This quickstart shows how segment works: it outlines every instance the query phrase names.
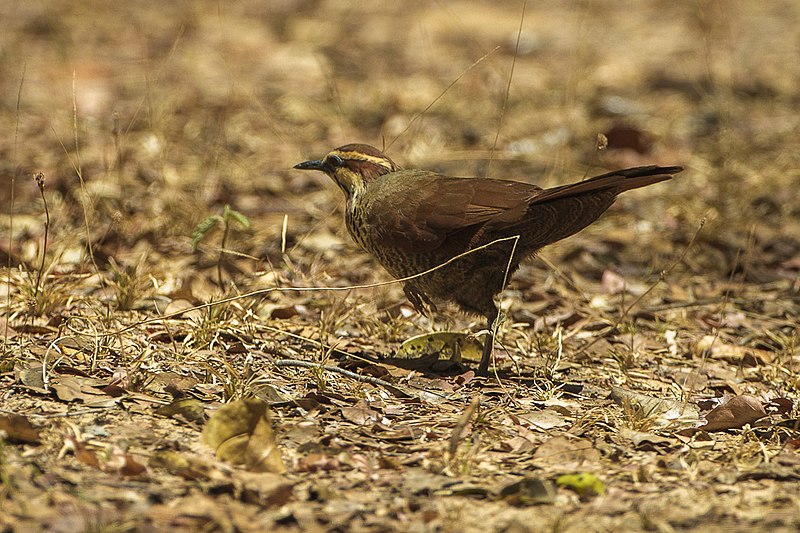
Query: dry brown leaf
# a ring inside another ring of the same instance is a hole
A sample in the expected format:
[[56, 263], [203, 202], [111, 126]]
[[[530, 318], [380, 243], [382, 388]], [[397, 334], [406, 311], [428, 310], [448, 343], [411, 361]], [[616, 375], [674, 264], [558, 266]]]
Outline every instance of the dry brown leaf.
[[501, 451], [511, 453], [530, 453], [535, 447], [535, 443], [522, 436], [516, 436], [499, 443], [495, 446]]
[[[9, 324], [6, 317], [0, 317], [0, 331], [2, 331], [6, 339], [10, 340], [17, 336], [17, 331]], [[0, 283], [0, 293], [5, 293], [5, 291], [8, 291], [8, 287], [6, 283]], [[0, 251], [2, 251], [2, 246], [0, 246]]]
[[675, 398], [657, 398], [618, 387], [613, 387], [610, 396], [617, 404], [624, 408], [633, 410], [640, 418], [651, 418], [655, 424], [664, 425], [679, 421], [693, 423], [698, 420], [699, 412], [696, 406]]
[[697, 392], [705, 389], [708, 385], [708, 378], [705, 374], [701, 374], [698, 370], [695, 369], [691, 370], [677, 370], [672, 373], [671, 376], [673, 380], [682, 390], [686, 391]]
[[[192, 303], [188, 300], [179, 298], [170, 301], [164, 310], [164, 315], [169, 315], [182, 316], [181, 312], [190, 309], [194, 307]], [[191, 318], [195, 318], [200, 315], [198, 311], [193, 313], [185, 313]]]
[[381, 415], [376, 411], [363, 406], [356, 405], [358, 406], [346, 407], [342, 407], [341, 410], [342, 416], [347, 420], [358, 425], [363, 425], [377, 422], [381, 419]]
[[105, 393], [100, 387], [107, 387], [109, 382], [89, 377], [64, 375], [54, 375], [53, 380], [50, 386], [54, 390], [57, 397], [61, 400], [67, 402], [79, 401], [89, 406], [101, 408], [115, 405], [119, 400]]
[[300, 472], [332, 471], [341, 469], [343, 465], [339, 459], [340, 458], [323, 453], [312, 453], [302, 458], [298, 462], [296, 470]]
[[216, 455], [219, 459], [236, 464], [244, 465], [248, 470], [260, 472], [274, 472], [278, 473], [286, 471], [276, 444], [267, 404], [257, 399], [245, 399], [233, 402], [222, 407], [207, 422], [201, 434], [201, 440], [215, 450]]
[[0, 432], [4, 433], [6, 439], [13, 443], [38, 444], [39, 442], [40, 430], [34, 427], [26, 417], [16, 414], [10, 414], [6, 415], [0, 415]]
[[726, 343], [718, 337], [711, 335], [706, 335], [697, 342], [694, 347], [694, 353], [696, 357], [709, 356], [712, 358], [724, 360], [736, 364], [741, 364], [747, 366], [758, 366], [771, 363], [774, 359], [774, 355], [768, 351], [760, 349], [734, 345]]
[[44, 379], [43, 368], [41, 365], [33, 367], [16, 370], [16, 379], [25, 386], [45, 392], [44, 385]]
[[740, 428], [747, 424], [751, 424], [763, 417], [767, 416], [764, 406], [761, 401], [754, 397], [746, 395], [740, 395], [732, 398], [727, 402], [713, 409], [705, 416], [707, 423], [698, 429], [709, 431], [720, 431], [730, 429]]
[[588, 464], [598, 463], [600, 456], [600, 452], [596, 450], [590, 441], [583, 439], [573, 438], [562, 436], [557, 436], [546, 441], [535, 451], [534, 456], [535, 461], [538, 465], [545, 466], [557, 466], [564, 469], [578, 467]]
[[559, 427], [563, 427], [569, 424], [569, 423], [562, 414], [553, 409], [542, 409], [542, 410], [530, 412], [520, 417], [520, 422], [525, 424], [534, 426], [537, 429], [544, 431]]
[[177, 451], [169, 450], [161, 450], [156, 452], [149, 458], [148, 465], [151, 468], [162, 468], [174, 475], [176, 475], [188, 480], [204, 480], [211, 479], [212, 466], [196, 457], [186, 455]]
[[499, 496], [512, 505], [526, 505], [549, 504], [554, 503], [556, 498], [556, 488], [550, 480], [534, 477], [527, 477], [519, 481], [516, 481], [499, 489]]
[[622, 293], [626, 291], [627, 285], [625, 278], [613, 271], [608, 269], [603, 271], [600, 288], [603, 293], [613, 295]]
[[158, 407], [155, 411], [158, 414], [166, 417], [180, 419], [191, 422], [202, 422], [205, 418], [205, 408], [203, 403], [198, 400], [190, 398], [185, 398], [174, 401], [169, 404]]
[[76, 377], [68, 376], [62, 376], [56, 381], [50, 384], [59, 400], [68, 402], [73, 401], [83, 401], [87, 399], [87, 395], [81, 390], [81, 386]]
[[644, 444], [668, 446], [676, 444], [677, 440], [674, 438], [663, 437], [654, 433], [637, 431], [626, 428], [620, 428], [618, 434], [621, 438], [631, 442], [637, 448]]
[[88, 448], [86, 443], [76, 438], [70, 437], [65, 438], [64, 447], [67, 450], [72, 451], [77, 460], [83, 463], [91, 466], [99, 470], [101, 468], [99, 460], [94, 450]]
[[147, 468], [139, 462], [130, 454], [126, 452], [117, 446], [114, 446], [104, 466], [106, 469], [110, 469], [125, 477], [132, 477], [145, 475], [147, 472]]
[[309, 314], [306, 306], [302, 305], [294, 304], [286, 306], [280, 306], [272, 304], [272, 305], [269, 304], [264, 306], [263, 312], [271, 318], [281, 320], [286, 320], [299, 315]]
[[236, 482], [241, 485], [241, 497], [244, 502], [257, 504], [262, 509], [281, 506], [289, 502], [293, 495], [293, 484], [285, 479], [285, 477], [274, 473], [263, 472], [259, 473], [247, 472], [239, 472], [236, 476]]

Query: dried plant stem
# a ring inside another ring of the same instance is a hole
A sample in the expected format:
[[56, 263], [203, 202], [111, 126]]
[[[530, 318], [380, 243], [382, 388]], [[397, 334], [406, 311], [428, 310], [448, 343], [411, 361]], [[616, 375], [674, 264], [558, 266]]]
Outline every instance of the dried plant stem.
[[37, 274], [34, 291], [33, 302], [34, 310], [38, 310], [38, 296], [41, 285], [41, 278], [45, 267], [45, 263], [47, 248], [50, 223], [49, 209], [44, 191], [45, 187], [44, 175], [42, 172], [38, 172], [34, 175], [34, 179], [40, 192], [44, 207], [45, 214], [44, 239], [40, 265]]
[[448, 451], [451, 457], [454, 457], [457, 451], [459, 444], [463, 438], [466, 427], [481, 403], [481, 399], [480, 395], [476, 395], [472, 399], [470, 403], [458, 419], [451, 433], [448, 445]]
[[[73, 70], [72, 91], [72, 123], [75, 154], [74, 160], [64, 142], [51, 125], [52, 132], [56, 135], [64, 153], [68, 155], [71, 165], [79, 180], [82, 197], [80, 202], [83, 210], [84, 226], [86, 233], [86, 241], [89, 258], [95, 272], [99, 272], [93, 251], [93, 241], [91, 235], [91, 226], [89, 218], [89, 208], [87, 205], [90, 199], [90, 195], [85, 183], [80, 155], [80, 150], [78, 130], [77, 94], [76, 77], [76, 72]], [[99, 276], [100, 283], [107, 284], [107, 279], [103, 276]]]
[[223, 288], [224, 285], [222, 269], [222, 265], [226, 251], [226, 246], [229, 234], [230, 226], [226, 218], [223, 225], [223, 233], [221, 241], [221, 247], [216, 267], [219, 287]]
[[489, 159], [485, 168], [484, 175], [488, 175], [489, 168], [493, 160], [503, 123], [507, 107], [508, 102], [517, 59], [519, 51], [520, 43], [527, 4], [527, 0], [524, 0], [515, 46], [515, 50], [513, 56], [508, 80], [499, 118], [495, 136], [490, 153]]
[[385, 388], [395, 396], [401, 398], [410, 398], [412, 396], [395, 385], [384, 380], [371, 376], [367, 376], [343, 369], [337, 366], [305, 361], [290, 359], [281, 359], [274, 362], [275, 366], [280, 367], [297, 367], [315, 369], [320, 369], [340, 374], [363, 383], [367, 383], [380, 386]]
[[81, 190], [83, 194], [84, 200], [82, 204], [83, 209], [86, 234], [86, 239], [89, 258], [93, 265], [95, 272], [100, 272], [95, 262], [91, 233], [88, 208], [86, 204], [90, 197], [85, 182], [82, 169], [78, 131], [77, 97], [76, 74], [73, 70], [72, 96], [73, 109], [73, 128], [75, 151], [75, 171], [80, 183]]
[[659, 277], [647, 290], [640, 295], [626, 308], [615, 322], [603, 333], [597, 336], [590, 342], [578, 350], [576, 354], [582, 353], [615, 330], [627, 317], [633, 308], [637, 306], [639, 302], [654, 290], [656, 286], [663, 282], [666, 278], [678, 265], [682, 263], [705, 224], [706, 220], [704, 216], [700, 221], [696, 230], [678, 258], [665, 269], [660, 272]]
[[[511, 236], [514, 240], [512, 248], [504, 273], [504, 277], [502, 287], [506, 287], [512, 266], [513, 260], [520, 237], [520, 235]], [[498, 304], [498, 311], [497, 316], [491, 325], [489, 334], [492, 336], [492, 340], [494, 344], [498, 344], [498, 333], [502, 321], [501, 318], [503, 314]], [[501, 382], [497, 371], [496, 365], [493, 366], [494, 375], [498, 382]]]
[[[741, 248], [736, 253], [724, 294], [722, 303], [719, 309], [718, 317], [718, 326], [713, 328], [713, 334], [711, 342], [706, 349], [704, 349], [701, 355], [701, 369], [705, 366], [709, 354], [713, 353], [714, 346], [718, 339], [724, 325], [724, 319], [726, 311], [731, 302], [731, 287], [738, 267], [740, 263]], [[754, 245], [753, 236], [753, 230], [751, 229], [750, 237], [748, 241], [748, 247], [740, 281], [743, 285], [747, 270], [750, 256], [752, 252], [752, 246]], [[700, 368], [696, 369], [699, 373]]]
[[441, 98], [471, 70], [495, 52], [501, 48], [497, 46], [475, 61], [458, 76], [424, 109], [413, 117], [407, 126], [387, 145], [383, 147], [384, 151], [388, 150], [392, 145], [412, 127], [414, 123], [436, 104]]
[[[21, 99], [21, 95], [26, 73], [26, 63], [23, 63], [23, 68], [18, 89], [18, 93], [16, 101], [14, 138], [12, 156], [12, 169], [10, 183], [9, 233], [8, 256], [7, 267], [7, 286], [12, 287], [11, 276], [13, 241], [13, 229], [15, 198], [15, 191], [17, 164], [17, 154], [19, 131]], [[6, 320], [4, 325], [3, 344], [3, 354], [8, 341], [9, 325], [9, 320]], [[11, 290], [6, 292], [6, 311], [10, 313], [11, 305]]]
[[90, 408], [64, 412], [56, 413], [40, 414], [28, 411], [21, 412], [3, 409], [0, 409], [0, 414], [15, 415], [19, 415], [27, 417], [46, 419], [74, 417], [90, 414], [96, 414], [102, 410], [110, 410], [116, 406], [112, 407], [94, 406]]

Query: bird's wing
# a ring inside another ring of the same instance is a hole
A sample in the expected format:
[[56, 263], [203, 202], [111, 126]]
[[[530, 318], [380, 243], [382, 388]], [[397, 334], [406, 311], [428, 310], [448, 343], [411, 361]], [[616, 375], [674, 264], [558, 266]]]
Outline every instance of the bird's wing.
[[575, 233], [598, 218], [613, 202], [616, 195], [624, 191], [645, 186], [669, 179], [683, 168], [648, 166], [615, 171], [579, 182], [547, 189], [520, 182], [482, 178], [457, 178], [411, 170], [392, 173], [373, 183], [374, 189], [366, 215], [366, 221], [373, 236], [381, 245], [407, 253], [431, 252], [445, 246], [457, 252], [473, 248], [501, 235], [525, 235], [526, 248], [534, 250]]
[[542, 189], [533, 185], [510, 181], [475, 178], [460, 178], [431, 174], [420, 176], [411, 171], [401, 171], [389, 176], [391, 180], [385, 180], [377, 187], [366, 216], [366, 221], [374, 235], [383, 245], [408, 253], [418, 253], [435, 251], [447, 243], [456, 250], [465, 250], [477, 244], [486, 224], [513, 224], [525, 215], [530, 198]]

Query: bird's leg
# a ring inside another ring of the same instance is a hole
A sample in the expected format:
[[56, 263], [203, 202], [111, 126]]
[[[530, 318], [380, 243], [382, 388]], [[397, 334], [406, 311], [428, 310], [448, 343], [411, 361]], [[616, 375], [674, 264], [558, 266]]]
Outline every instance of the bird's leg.
[[487, 325], [488, 333], [484, 341], [483, 351], [481, 360], [477, 374], [479, 376], [487, 376], [489, 364], [493, 351], [494, 345], [496, 321], [499, 313], [496, 307], [492, 312], [487, 315]]

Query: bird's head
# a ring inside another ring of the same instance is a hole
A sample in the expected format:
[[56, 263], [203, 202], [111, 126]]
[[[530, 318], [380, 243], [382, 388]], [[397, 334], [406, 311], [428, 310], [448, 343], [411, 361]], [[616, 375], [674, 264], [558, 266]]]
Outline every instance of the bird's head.
[[350, 198], [362, 192], [370, 181], [374, 180], [380, 176], [401, 169], [394, 162], [379, 150], [371, 146], [363, 144], [348, 144], [332, 151], [320, 160], [305, 161], [294, 166], [295, 169], [308, 170], [321, 170], [330, 176], [344, 192], [346, 196]]

